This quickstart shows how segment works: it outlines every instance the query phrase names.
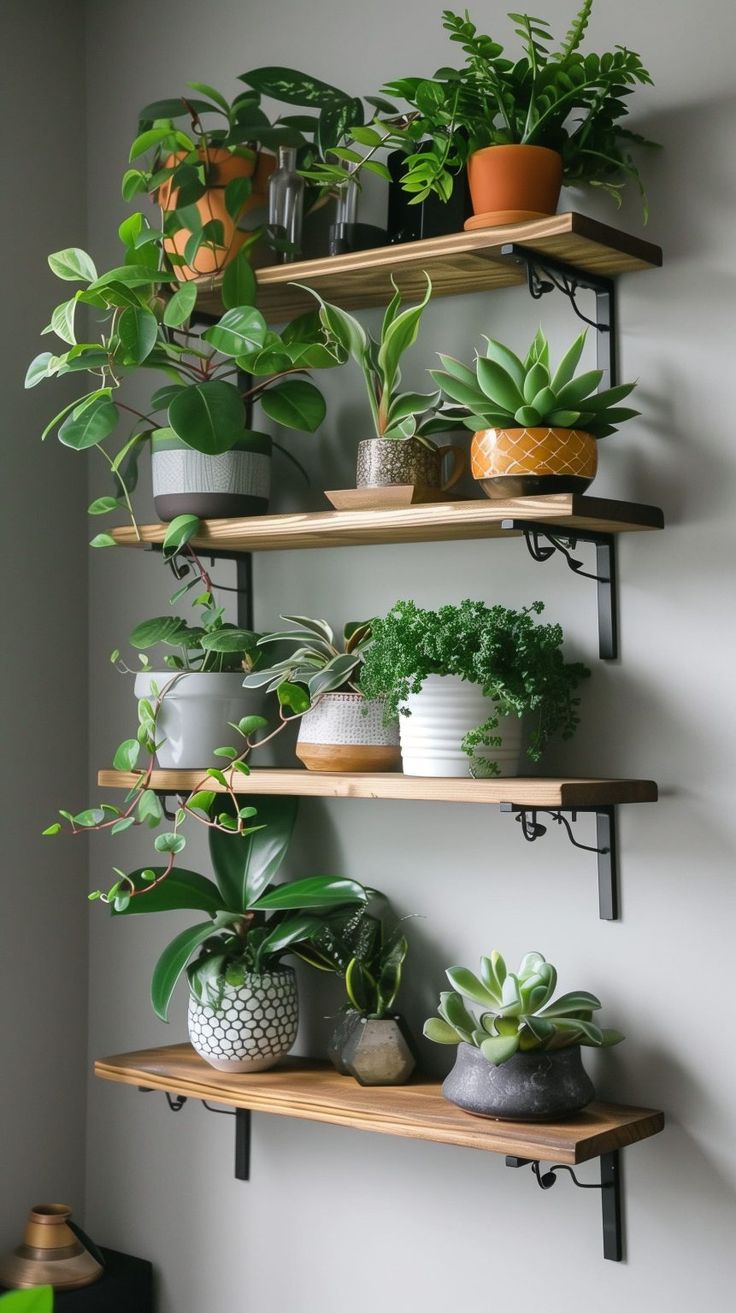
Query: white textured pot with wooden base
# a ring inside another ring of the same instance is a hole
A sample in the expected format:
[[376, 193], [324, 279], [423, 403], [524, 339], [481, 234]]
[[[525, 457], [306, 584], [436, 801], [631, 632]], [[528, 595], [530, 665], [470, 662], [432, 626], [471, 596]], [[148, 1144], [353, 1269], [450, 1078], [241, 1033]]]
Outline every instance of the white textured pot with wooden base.
[[492, 732], [502, 739], [501, 745], [474, 749], [473, 762], [460, 746], [466, 734], [494, 714], [495, 703], [483, 695], [480, 686], [453, 675], [430, 675], [424, 681], [421, 692], [410, 695], [404, 705], [409, 713], [400, 715], [400, 735], [403, 772], [407, 775], [464, 777], [470, 774], [491, 774], [485, 763], [496, 762], [498, 767], [494, 774], [504, 777], [518, 776], [522, 745], [522, 721], [516, 717], [500, 717], [498, 728]]
[[270, 436], [255, 431], [244, 433], [227, 452], [217, 455], [206, 455], [194, 450], [180, 441], [169, 428], [154, 434], [152, 441], [152, 469], [154, 504], [160, 520], [167, 522], [181, 514], [193, 514], [202, 519], [245, 517], [267, 513], [270, 495], [272, 442]]
[[200, 1002], [190, 994], [188, 1014], [189, 1035], [193, 1048], [211, 1067], [226, 1071], [254, 1072], [266, 1070], [276, 1065], [289, 1051], [295, 1042], [298, 1028], [298, 999], [296, 977], [293, 968], [283, 967], [259, 975], [248, 974], [242, 986], [225, 986], [220, 1007], [216, 1009]]
[[204, 769], [217, 764], [213, 751], [221, 746], [243, 747], [243, 738], [229, 725], [247, 715], [262, 713], [263, 698], [258, 691], [243, 688], [243, 674], [239, 672], [213, 673], [187, 672], [177, 676], [176, 672], [166, 670], [155, 672], [141, 672], [136, 676], [134, 689], [136, 698], [145, 698], [155, 703], [156, 697], [169, 685], [157, 717], [157, 742], [161, 743], [156, 753], [158, 766], [162, 769]]
[[301, 719], [295, 754], [309, 770], [329, 772], [370, 772], [399, 770], [401, 758], [398, 722], [384, 725], [384, 704], [382, 700], [368, 700], [356, 692], [333, 692], [322, 695]]

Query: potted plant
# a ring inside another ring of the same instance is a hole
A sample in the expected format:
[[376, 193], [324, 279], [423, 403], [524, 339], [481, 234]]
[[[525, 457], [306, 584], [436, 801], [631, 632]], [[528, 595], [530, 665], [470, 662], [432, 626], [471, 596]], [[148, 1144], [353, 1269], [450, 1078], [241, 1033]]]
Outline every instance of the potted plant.
[[[319, 317], [327, 340], [341, 356], [350, 355], [362, 370], [375, 436], [358, 442], [357, 487], [380, 488], [396, 485], [411, 485], [422, 490], [448, 491], [457, 481], [465, 468], [465, 454], [455, 446], [436, 447], [431, 435], [458, 427], [457, 419], [444, 414], [440, 393], [400, 392], [400, 362], [405, 351], [416, 341], [423, 312], [429, 302], [432, 291], [431, 281], [427, 275], [425, 296], [417, 305], [402, 309], [402, 297], [397, 287], [385, 313], [379, 339], [374, 339], [353, 316], [338, 307], [325, 302], [313, 289], [309, 289], [320, 303]], [[442, 479], [442, 464], [444, 456], [452, 456], [453, 463], [447, 478]], [[380, 496], [373, 504], [380, 504]]]
[[390, 116], [381, 126], [387, 129], [383, 144], [402, 144], [407, 156], [402, 185], [418, 204], [433, 192], [446, 199], [451, 195], [454, 175], [466, 166], [475, 215], [465, 222], [465, 228], [481, 228], [543, 217], [556, 212], [561, 185], [601, 187], [620, 202], [621, 188], [632, 179], [641, 190], [646, 220], [646, 202], [631, 146], [651, 144], [623, 125], [632, 89], [652, 81], [638, 54], [622, 45], [600, 55], [581, 52], [593, 1], [584, 0], [564, 39], [556, 46], [547, 20], [516, 13], [509, 14], [522, 46], [522, 57], [509, 56], [500, 42], [479, 32], [468, 15], [444, 11], [443, 26], [466, 56], [461, 69], [440, 69], [432, 79], [410, 77], [393, 80], [383, 88], [389, 95], [403, 98], [411, 108], [403, 117]]
[[[149, 726], [155, 710], [155, 755], [161, 769], [204, 769], [211, 764], [219, 746], [235, 746], [239, 739], [237, 725], [243, 717], [261, 714], [263, 700], [243, 686], [243, 674], [255, 670], [263, 656], [257, 647], [258, 635], [223, 620], [223, 608], [216, 604], [210, 592], [204, 592], [196, 600], [200, 615], [195, 625], [172, 613], [143, 621], [132, 630], [128, 641], [138, 654], [141, 668], [133, 670], [122, 660], [117, 649], [111, 656], [120, 672], [135, 675], [134, 693], [138, 702], [140, 726]], [[153, 648], [163, 648], [166, 653], [154, 667], [147, 653]]]
[[[75, 450], [97, 449], [107, 466], [115, 495], [98, 496], [89, 508], [92, 515], [104, 515], [125, 505], [135, 525], [131, 500], [141, 448], [152, 440], [154, 499], [158, 515], [169, 520], [185, 512], [204, 518], [263, 513], [269, 505], [271, 437], [252, 429], [253, 405], [259, 401], [267, 417], [285, 427], [315, 432], [325, 415], [322, 393], [303, 375], [310, 369], [338, 365], [341, 356], [327, 345], [316, 315], [300, 317], [278, 334], [270, 330], [255, 304], [255, 280], [246, 256], [241, 252], [231, 264], [232, 280], [223, 288], [224, 314], [202, 332], [195, 330], [197, 288], [189, 283], [167, 298], [163, 291], [175, 277], [159, 268], [161, 237], [140, 213], [131, 216], [119, 227], [125, 253], [120, 265], [99, 276], [89, 254], [75, 247], [49, 255], [49, 266], [61, 280], [82, 285], [54, 310], [46, 332], [55, 332], [65, 346], [60, 355], [45, 351], [36, 357], [27, 371], [26, 387], [74, 372], [88, 373], [91, 389], [65, 406], [47, 425], [43, 438], [56, 431], [60, 443]], [[99, 326], [86, 332], [87, 340], [78, 344], [74, 318], [79, 303], [99, 313]], [[128, 387], [141, 373], [152, 378], [147, 401], [139, 402], [139, 388]], [[102, 533], [92, 541], [95, 546], [114, 546], [112, 535]], [[157, 373], [166, 377], [165, 386], [153, 382]]]
[[371, 621], [372, 639], [365, 651], [360, 678], [360, 689], [367, 698], [385, 698], [386, 716], [400, 715], [402, 765], [405, 774], [451, 776], [473, 775], [508, 776], [517, 775], [522, 748], [522, 717], [528, 718], [529, 736], [526, 752], [532, 761], [538, 761], [551, 735], [572, 736], [578, 722], [576, 688], [589, 671], [581, 663], [565, 663], [561, 649], [563, 637], [560, 625], [534, 623], [544, 608], [538, 601], [519, 611], [469, 600], [433, 611], [417, 607], [413, 601], [398, 601], [385, 617]]
[[174, 868], [157, 884], [158, 871], [133, 871], [127, 878], [127, 898], [122, 906], [113, 907], [114, 916], [189, 910], [204, 912], [207, 919], [178, 933], [163, 951], [154, 969], [150, 996], [155, 1014], [165, 1021], [176, 984], [186, 969], [189, 988], [189, 1033], [194, 1048], [210, 1065], [222, 1070], [259, 1071], [275, 1065], [292, 1047], [297, 1034], [298, 1006], [295, 972], [282, 959], [308, 942], [326, 925], [340, 926], [368, 903], [370, 892], [353, 879], [319, 876], [273, 885], [290, 844], [297, 807], [293, 798], [259, 798], [257, 824], [240, 836], [210, 829], [209, 834], [214, 881], [189, 870]]
[[354, 1077], [361, 1085], [393, 1085], [406, 1083], [416, 1064], [410, 1033], [404, 1019], [394, 1011], [409, 945], [399, 925], [389, 932], [382, 918], [366, 917], [361, 920], [360, 930], [344, 968], [344, 975], [347, 998], [344, 1014], [333, 1035], [327, 1054], [338, 1071]]
[[[593, 1020], [593, 1013], [603, 1006], [596, 996], [585, 991], [574, 991], [552, 1000], [557, 980], [557, 970], [537, 952], [526, 953], [516, 973], [508, 972], [503, 957], [496, 951], [480, 960], [480, 978], [464, 967], [452, 967], [445, 972], [452, 989], [440, 995], [439, 1015], [425, 1022], [424, 1035], [435, 1043], [459, 1045], [455, 1065], [442, 1086], [445, 1097], [468, 1112], [501, 1120], [544, 1121], [571, 1116], [586, 1106], [596, 1094], [581, 1061], [580, 1046], [607, 1047], [618, 1043], [625, 1037], [617, 1030], [600, 1028]], [[480, 1015], [466, 1005], [470, 1002], [482, 1008]]]
[[597, 469], [597, 441], [616, 431], [617, 426], [640, 413], [619, 404], [633, 391], [635, 384], [626, 383], [598, 392], [603, 372], [596, 369], [576, 374], [587, 336], [583, 331], [565, 352], [555, 372], [551, 370], [548, 343], [540, 327], [523, 361], [502, 343], [488, 338], [485, 354], [478, 352], [472, 369], [449, 356], [440, 356], [444, 369], [429, 372], [447, 400], [461, 406], [460, 421], [474, 432], [471, 444], [471, 472], [490, 498], [501, 498], [584, 491], [594, 479]]
[[296, 628], [262, 635], [258, 642], [259, 649], [271, 643], [290, 644], [293, 650], [290, 654], [269, 666], [260, 665], [245, 677], [245, 688], [267, 687], [269, 692], [275, 692], [300, 718], [296, 755], [308, 769], [324, 771], [381, 771], [397, 769], [400, 761], [399, 726], [395, 717], [386, 718], [382, 699], [365, 699], [358, 686], [359, 672], [371, 630], [368, 623], [352, 622], [344, 627], [342, 647], [338, 646], [332, 629], [325, 620], [287, 615], [280, 617]]

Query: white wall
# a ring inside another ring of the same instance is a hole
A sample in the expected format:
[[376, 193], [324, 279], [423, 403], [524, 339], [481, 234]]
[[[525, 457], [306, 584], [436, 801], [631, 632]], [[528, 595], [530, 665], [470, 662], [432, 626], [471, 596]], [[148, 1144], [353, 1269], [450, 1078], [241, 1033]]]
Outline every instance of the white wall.
[[[567, 632], [569, 652], [593, 665], [579, 737], [549, 757], [549, 769], [657, 778], [663, 794], [659, 805], [621, 809], [623, 920], [615, 925], [597, 921], [594, 858], [570, 849], [557, 832], [531, 850], [510, 820], [482, 808], [357, 802], [303, 804], [292, 872], [343, 871], [386, 887], [400, 913], [418, 913], [404, 1006], [416, 1029], [433, 1007], [445, 966], [498, 946], [511, 957], [536, 947], [559, 965], [562, 985], [593, 988], [606, 1000], [606, 1020], [628, 1033], [626, 1045], [589, 1063], [603, 1096], [667, 1109], [667, 1133], [626, 1153], [628, 1262], [602, 1264], [598, 1197], [561, 1184], [551, 1197], [493, 1157], [264, 1116], [255, 1118], [252, 1183], [232, 1179], [232, 1124], [193, 1105], [171, 1117], [162, 1099], [99, 1083], [90, 1093], [89, 1223], [101, 1240], [153, 1257], [162, 1271], [163, 1313], [268, 1306], [275, 1313], [399, 1308], [419, 1298], [427, 1313], [519, 1298], [554, 1309], [644, 1310], [715, 1305], [727, 1278], [727, 1238], [734, 1221], [733, 1058], [729, 1020], [734, 831], [728, 771], [733, 720], [731, 527], [733, 494], [728, 339], [734, 304], [730, 72], [734, 22], [729, 4], [647, 6], [624, 0], [600, 6], [590, 39], [596, 48], [620, 41], [639, 49], [655, 75], [657, 91], [637, 93], [638, 123], [666, 147], [646, 163], [652, 211], [650, 237], [665, 247], [664, 271], [624, 278], [620, 286], [622, 376], [641, 378], [642, 419], [605, 443], [596, 493], [663, 504], [670, 528], [666, 534], [624, 538], [621, 544], [622, 659], [609, 665], [596, 660], [594, 585], [572, 577], [561, 562], [535, 566], [518, 541], [267, 555], [255, 561], [256, 623], [264, 628], [289, 609], [342, 620], [383, 611], [399, 596], [430, 605], [471, 596], [518, 605], [540, 596]], [[437, 4], [323, 0], [310, 6], [274, 0], [266, 7], [221, 0], [207, 10], [188, 2], [88, 6], [90, 242], [96, 256], [111, 257], [114, 226], [124, 212], [116, 191], [138, 106], [198, 78], [232, 91], [239, 71], [264, 63], [295, 64], [361, 93], [400, 73], [430, 71], [448, 57]], [[91, 1056], [185, 1038], [183, 995], [167, 1029], [152, 1016], [147, 999], [150, 969], [172, 928], [151, 918], [113, 926], [98, 908], [92, 920]], [[105, 660], [136, 620], [164, 609], [170, 588], [161, 563], [134, 553], [104, 553], [92, 563], [91, 764], [106, 764], [130, 721], [132, 695]], [[559, 301], [538, 306], [516, 291], [439, 302], [427, 313], [414, 381], [440, 348], [467, 358], [483, 330], [523, 347], [541, 318], [559, 348], [577, 327]], [[319, 438], [295, 438], [300, 453], [311, 450], [316, 488], [349, 485], [355, 444], [368, 430], [357, 377], [346, 372], [328, 382], [330, 414]], [[317, 1052], [337, 996], [307, 982], [301, 1050]], [[589, 194], [572, 202], [616, 224], [615, 210]], [[276, 506], [321, 502], [288, 482]], [[113, 858], [102, 843], [94, 849], [93, 883], [103, 880]], [[554, 0], [544, 8], [564, 30], [571, 7]], [[131, 864], [148, 850], [132, 838], [117, 848]], [[638, 231], [637, 206], [628, 202], [620, 222]], [[422, 1053], [441, 1070], [444, 1054]], [[206, 859], [192, 844], [187, 863]]]
[[84, 780], [87, 763], [86, 625], [87, 605], [86, 495], [84, 464], [55, 443], [42, 452], [39, 435], [48, 418], [74, 394], [50, 387], [25, 394], [22, 383], [27, 365], [41, 348], [38, 340], [59, 286], [47, 268], [46, 253], [85, 238], [84, 34], [82, 5], [67, 2], [64, 13], [50, 0], [30, 5], [11, 0], [3, 5], [0, 92], [4, 140], [0, 216], [2, 226], [4, 339], [2, 352], [3, 454], [0, 482], [3, 653], [2, 708], [3, 740], [0, 827], [2, 834], [2, 910], [0, 924], [0, 1251], [17, 1242], [27, 1209], [36, 1201], [62, 1198], [81, 1211], [83, 1200], [87, 988], [86, 977], [87, 914], [84, 900], [86, 855], [83, 845], [40, 837], [41, 828], [55, 818], [61, 780]]

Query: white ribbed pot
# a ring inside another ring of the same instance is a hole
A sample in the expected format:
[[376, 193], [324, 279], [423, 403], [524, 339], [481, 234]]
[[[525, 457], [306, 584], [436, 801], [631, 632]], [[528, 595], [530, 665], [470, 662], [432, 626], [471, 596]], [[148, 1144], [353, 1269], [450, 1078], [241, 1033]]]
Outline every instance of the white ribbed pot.
[[256, 975], [250, 973], [240, 987], [225, 986], [221, 1008], [216, 1009], [201, 1003], [190, 994], [188, 1013], [189, 1039], [197, 1053], [214, 1068], [227, 1071], [256, 1072], [270, 1068], [289, 1052], [295, 1041], [298, 1027], [298, 1001], [296, 977], [294, 970], [287, 967]]
[[[161, 742], [155, 757], [161, 769], [196, 769], [209, 767], [218, 762], [213, 756], [215, 748], [222, 746], [242, 747], [243, 740], [228, 722], [238, 722], [243, 716], [261, 713], [263, 700], [257, 691], [243, 688], [243, 674], [187, 672], [178, 677], [165, 695], [157, 720], [157, 741]], [[160, 692], [174, 679], [175, 672], [167, 671], [141, 672], [136, 677], [134, 688], [136, 698], [155, 699], [154, 683]]]
[[[470, 759], [461, 746], [462, 740], [469, 731], [484, 722], [494, 711], [494, 702], [483, 696], [480, 686], [453, 675], [430, 675], [424, 681], [421, 692], [410, 695], [404, 705], [411, 714], [399, 716], [402, 763], [404, 774], [420, 776], [466, 776], [471, 773]], [[502, 739], [501, 747], [478, 747], [473, 757], [497, 762], [501, 777], [518, 775], [522, 746], [522, 721], [516, 717], [501, 717], [496, 731]]]
[[400, 765], [399, 726], [396, 721], [384, 726], [384, 703], [381, 699], [369, 700], [354, 692], [333, 692], [322, 695], [301, 719], [295, 754], [309, 770], [331, 772], [364, 772], [397, 770]]

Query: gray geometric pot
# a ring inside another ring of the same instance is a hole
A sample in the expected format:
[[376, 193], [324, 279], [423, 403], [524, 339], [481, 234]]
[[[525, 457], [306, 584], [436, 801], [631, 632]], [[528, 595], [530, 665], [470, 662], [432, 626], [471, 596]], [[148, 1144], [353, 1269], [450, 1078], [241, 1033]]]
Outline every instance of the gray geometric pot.
[[480, 1050], [466, 1043], [460, 1042], [454, 1067], [445, 1080], [442, 1089], [445, 1098], [468, 1112], [501, 1120], [548, 1121], [571, 1116], [586, 1106], [595, 1096], [594, 1087], [582, 1064], [580, 1046], [576, 1045], [561, 1050], [518, 1053], [500, 1066], [494, 1066], [486, 1060]]
[[204, 455], [185, 445], [168, 429], [154, 434], [152, 440], [152, 467], [154, 502], [157, 514], [162, 521], [169, 521], [181, 514], [193, 514], [203, 519], [238, 517], [267, 513], [270, 492], [272, 443], [268, 435], [256, 432], [249, 432], [240, 437], [231, 450], [216, 456]]
[[381, 1019], [367, 1018], [353, 1011], [340, 1023], [331, 1043], [329, 1054], [333, 1063], [342, 1074], [351, 1075], [363, 1086], [396, 1085], [406, 1083], [413, 1072], [416, 1062], [412, 1048], [410, 1033], [403, 1019], [398, 1015]]
[[192, 1045], [203, 1059], [218, 1070], [260, 1072], [274, 1066], [294, 1045], [298, 1027], [298, 1000], [295, 971], [287, 967], [256, 975], [247, 975], [244, 984], [238, 987], [225, 986], [221, 1007], [217, 1010], [198, 1001], [190, 993], [188, 1015], [189, 1034]]

